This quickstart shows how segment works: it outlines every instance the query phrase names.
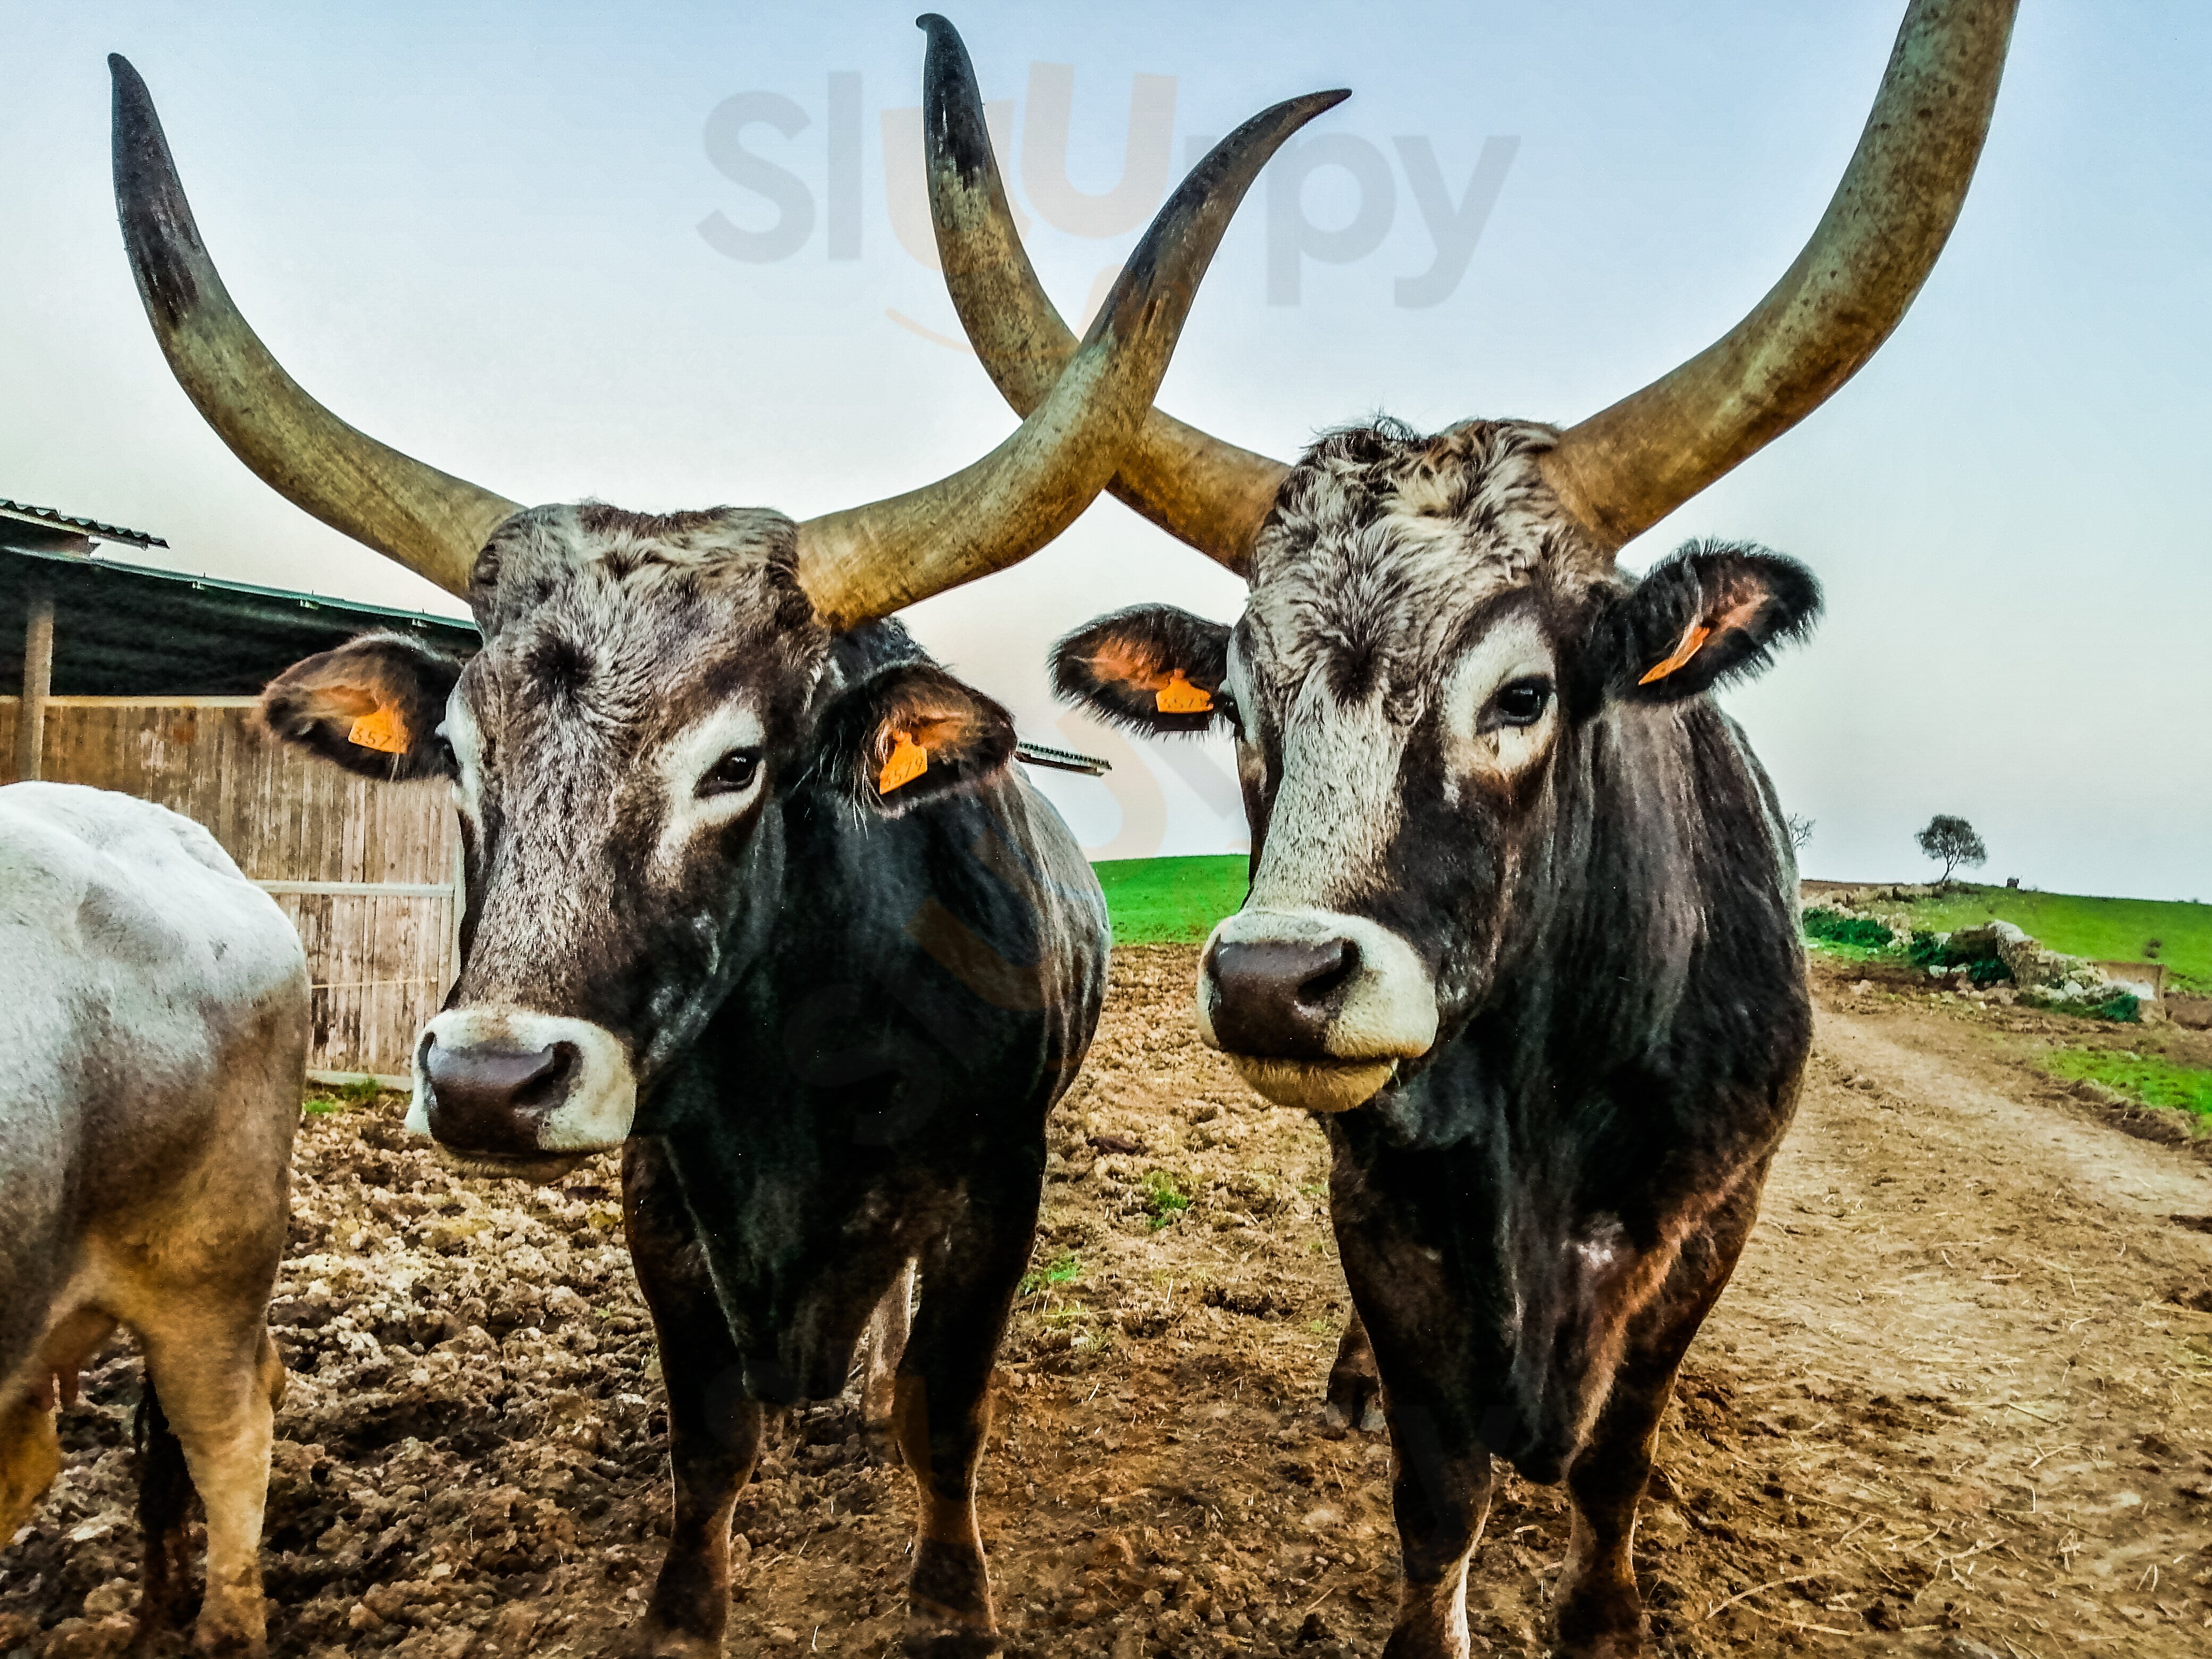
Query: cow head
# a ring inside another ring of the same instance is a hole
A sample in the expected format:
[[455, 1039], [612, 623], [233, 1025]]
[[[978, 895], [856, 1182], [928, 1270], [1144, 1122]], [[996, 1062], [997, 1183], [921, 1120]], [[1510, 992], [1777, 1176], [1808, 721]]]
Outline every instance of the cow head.
[[1489, 1000], [1504, 972], [1546, 934], [1613, 722], [1680, 702], [1765, 661], [1771, 642], [1804, 629], [1818, 604], [1817, 586], [1800, 566], [1754, 549], [1692, 544], [1632, 586], [1592, 555], [1543, 490], [1536, 464], [1552, 435], [1538, 427], [1474, 424], [1426, 440], [1395, 428], [1365, 427], [1323, 438], [1292, 472], [1254, 554], [1250, 600], [1234, 628], [1159, 606], [1103, 617], [1059, 643], [1052, 664], [1056, 690], [1123, 726], [1158, 736], [1217, 722], [1232, 732], [1254, 845], [1252, 887], [1243, 909], [1217, 927], [1203, 955], [1196, 1009], [1201, 1031], [1261, 1092], [1281, 1103], [1328, 1110], [1358, 1104], [1414, 1066]]
[[393, 636], [372, 636], [298, 665], [269, 687], [264, 710], [272, 730], [340, 764], [386, 778], [450, 777], [459, 808], [469, 865], [463, 970], [448, 1005], [421, 1036], [413, 1122], [460, 1152], [520, 1170], [615, 1144], [629, 1134], [641, 1092], [698, 1029], [771, 913], [782, 843], [772, 799], [811, 775], [860, 811], [891, 815], [1001, 772], [1014, 746], [1005, 712], [930, 665], [908, 660], [848, 684], [833, 667], [832, 636], [1021, 559], [1053, 538], [1096, 497], [1149, 405], [1203, 273], [1238, 202], [1269, 154], [1342, 93], [1291, 100], [1248, 122], [1202, 161], [1160, 211], [1050, 394], [991, 455], [934, 486], [800, 523], [763, 508], [645, 516], [595, 505], [526, 507], [392, 451], [344, 424], [292, 381], [238, 313], [204, 246], [143, 82], [115, 58], [115, 182], [125, 236], [148, 316], [179, 381], [219, 435], [274, 488], [320, 518], [470, 600], [486, 646], [465, 668]]
[[1012, 757], [1015, 733], [1003, 708], [923, 660], [852, 675], [832, 661], [830, 636], [795, 577], [795, 526], [774, 512], [735, 510], [650, 517], [590, 505], [533, 509], [508, 520], [477, 562], [486, 647], [463, 665], [399, 635], [370, 635], [295, 665], [264, 692], [264, 716], [273, 732], [352, 770], [380, 778], [444, 777], [453, 783], [468, 872], [462, 972], [446, 1007], [418, 1036], [411, 1127], [480, 1160], [574, 1153], [619, 1143], [629, 1132], [641, 1089], [690, 1044], [777, 910], [783, 848], [778, 797], [811, 784], [836, 809], [887, 817], [998, 776]]
[[[1286, 1103], [1336, 1111], [1364, 1103], [1493, 997], [1521, 950], [1543, 935], [1595, 796], [1698, 787], [1688, 762], [1663, 776], [1627, 776], [1607, 735], [1629, 720], [1681, 722], [1680, 705], [1810, 625], [1818, 589], [1799, 566], [1752, 548], [1693, 545], [1633, 582], [1615, 568], [1615, 550], [1818, 407], [1888, 336], [1923, 280], [1956, 217], [1984, 136], [2010, 31], [2012, 0], [1913, 0], [1860, 148], [1811, 244], [1775, 289], [1727, 337], [1658, 381], [1574, 428], [1474, 421], [1428, 438], [1386, 422], [1331, 434], [1289, 468], [1152, 412], [1109, 488], [1146, 515], [1250, 581], [1250, 599], [1233, 629], [1164, 608], [1110, 616], [1060, 642], [1053, 665], [1060, 692], [1149, 733], [1232, 727], [1255, 849], [1251, 895], [1208, 943], [1197, 998], [1200, 1027], [1261, 1092]], [[933, 210], [948, 285], [985, 365], [1016, 409], [1036, 407], [1072, 338], [1034, 277], [992, 168], [971, 72], [950, 33], [933, 41], [927, 88]], [[1654, 871], [1686, 849], [1652, 847], [1635, 852]], [[1663, 890], [1624, 869], [1638, 894]]]

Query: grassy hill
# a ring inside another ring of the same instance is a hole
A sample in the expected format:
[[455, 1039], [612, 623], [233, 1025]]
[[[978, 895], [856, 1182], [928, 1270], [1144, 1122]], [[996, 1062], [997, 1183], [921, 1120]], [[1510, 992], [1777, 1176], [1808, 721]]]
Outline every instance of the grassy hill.
[[2095, 959], [2162, 961], [2182, 988], [2202, 994], [2212, 990], [2212, 904], [2052, 894], [1996, 887], [1960, 887], [1944, 897], [1919, 900], [1911, 906], [1914, 926], [1936, 932], [1952, 931], [1998, 919], [2010, 921], [2051, 948], [2068, 955]]

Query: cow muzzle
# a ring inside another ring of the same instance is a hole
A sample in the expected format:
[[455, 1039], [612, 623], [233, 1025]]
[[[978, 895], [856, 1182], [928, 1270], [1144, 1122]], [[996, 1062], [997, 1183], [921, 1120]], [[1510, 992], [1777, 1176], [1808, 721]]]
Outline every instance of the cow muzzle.
[[583, 1020], [510, 1009], [464, 1008], [442, 1012], [427, 1024], [416, 1046], [414, 1070], [415, 1091], [406, 1127], [431, 1136], [471, 1173], [556, 1179], [590, 1153], [620, 1145], [629, 1134], [637, 1106], [635, 1078], [623, 1044], [607, 1030]]
[[1437, 1022], [1433, 982], [1425, 965], [1401, 936], [1364, 918], [1331, 912], [1248, 909], [1225, 919], [1215, 930], [1203, 957], [1197, 995], [1197, 1019], [1204, 1041], [1225, 1053], [1248, 1085], [1277, 1104], [1325, 1112], [1343, 1111], [1363, 1104], [1392, 1079], [1400, 1061], [1425, 1054], [1435, 1042]]

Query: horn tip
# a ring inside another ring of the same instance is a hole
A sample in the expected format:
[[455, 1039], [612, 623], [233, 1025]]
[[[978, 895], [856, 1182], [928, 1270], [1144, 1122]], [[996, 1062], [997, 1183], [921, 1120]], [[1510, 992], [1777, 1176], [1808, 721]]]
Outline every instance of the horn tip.
[[128, 131], [134, 132], [150, 125], [157, 125], [150, 89], [133, 64], [120, 53], [110, 53], [107, 60], [111, 73], [114, 115], [118, 136]]

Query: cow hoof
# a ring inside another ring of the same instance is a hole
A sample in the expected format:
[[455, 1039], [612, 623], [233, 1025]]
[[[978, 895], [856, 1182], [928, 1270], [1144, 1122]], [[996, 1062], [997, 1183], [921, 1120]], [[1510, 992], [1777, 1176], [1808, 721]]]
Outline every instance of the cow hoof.
[[1387, 1426], [1378, 1378], [1372, 1371], [1340, 1367], [1332, 1372], [1322, 1415], [1331, 1429], [1340, 1431], [1352, 1430], [1369, 1434], [1383, 1432]]
[[649, 1624], [641, 1628], [627, 1648], [627, 1659], [720, 1659], [724, 1649], [722, 1638], [678, 1631], [662, 1625]]
[[988, 1578], [981, 1555], [924, 1540], [919, 1547], [904, 1630], [903, 1650], [908, 1659], [992, 1659], [1004, 1650], [992, 1612]]
[[1558, 1642], [1550, 1650], [1549, 1659], [1642, 1659], [1647, 1650], [1640, 1634], [1633, 1632], [1617, 1632], [1577, 1643]]
[[1645, 1653], [1644, 1623], [1639, 1606], [1624, 1609], [1617, 1605], [1592, 1607], [1567, 1601], [1561, 1605], [1549, 1659], [1642, 1659]]
[[902, 1452], [896, 1436], [888, 1419], [880, 1423], [864, 1419], [861, 1436], [863, 1450], [872, 1464], [889, 1468], [896, 1468], [903, 1465]]
[[910, 1617], [904, 1637], [902, 1650], [905, 1659], [998, 1659], [1004, 1652], [1003, 1639], [994, 1632], [969, 1628], [950, 1628], [937, 1620]]
[[222, 1656], [222, 1659], [266, 1659], [267, 1649], [264, 1632], [240, 1626], [225, 1623], [213, 1624], [204, 1617], [195, 1628], [191, 1646], [195, 1655]]
[[1374, 1387], [1374, 1378], [1367, 1378], [1367, 1389], [1338, 1389], [1335, 1377], [1329, 1378], [1329, 1399], [1321, 1408], [1322, 1419], [1338, 1432], [1353, 1429], [1359, 1433], [1381, 1433], [1389, 1427], [1389, 1421], [1382, 1414], [1382, 1392]]

